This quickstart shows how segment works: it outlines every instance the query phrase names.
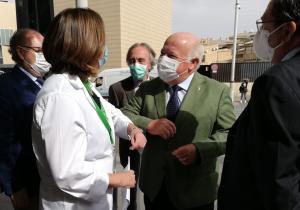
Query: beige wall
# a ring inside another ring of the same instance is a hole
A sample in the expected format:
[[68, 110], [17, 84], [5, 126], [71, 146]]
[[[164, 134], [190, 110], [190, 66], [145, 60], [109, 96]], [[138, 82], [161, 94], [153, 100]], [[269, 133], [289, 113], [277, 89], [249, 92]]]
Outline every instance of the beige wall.
[[[136, 42], [148, 42], [158, 55], [159, 53], [164, 41], [171, 32], [171, 22], [172, 0], [93, 0], [88, 0], [88, 7], [100, 13], [105, 23], [106, 37], [106, 41], [109, 51], [109, 60], [103, 69], [125, 67], [126, 65], [126, 54], [129, 47]], [[56, 14], [63, 9], [75, 6], [75, 1], [67, 0], [54, 0], [54, 9]]]
[[13, 3], [0, 2], [0, 28], [3, 29], [11, 29], [16, 30], [17, 26], [16, 17], [16, 13], [15, 4]]
[[259, 59], [257, 58], [252, 46], [248, 46], [246, 47], [242, 50], [238, 52], [237, 56], [237, 60], [239, 63], [246, 62], [251, 62], [256, 61]]
[[[14, 3], [0, 2], [0, 29], [10, 29], [14, 31], [17, 29], [16, 10], [15, 5]], [[3, 60], [3, 64], [12, 64], [14, 63], [11, 58], [10, 54], [8, 52], [8, 46], [2, 46], [2, 52]]]
[[121, 65], [121, 52], [120, 48], [121, 44], [121, 35], [120, 30], [121, 32], [120, 9], [120, 1], [118, 0], [89, 0], [89, 7], [94, 10], [98, 12], [102, 17], [105, 25], [106, 37], [106, 44], [108, 48], [109, 52], [109, 56], [108, 63], [104, 65], [104, 69], [120, 67]]
[[54, 8], [54, 15], [58, 14], [58, 13], [64, 9], [72, 7], [75, 7], [75, 2], [77, 1], [73, 0], [53, 0]]
[[126, 66], [126, 54], [129, 47], [136, 42], [146, 42], [153, 48], [158, 56], [165, 40], [171, 33], [172, 4], [172, 0], [121, 0], [121, 44], [122, 66]]
[[217, 49], [219, 48], [218, 44], [213, 44], [211, 45], [204, 45], [205, 52], [204, 56], [204, 60], [203, 64], [205, 65], [209, 65], [213, 63], [217, 63], [230, 62], [232, 59], [232, 50], [230, 49]]
[[14, 62], [11, 58], [11, 56], [8, 51], [9, 47], [7, 46], [2, 46], [3, 63], [4, 64], [14, 64]]

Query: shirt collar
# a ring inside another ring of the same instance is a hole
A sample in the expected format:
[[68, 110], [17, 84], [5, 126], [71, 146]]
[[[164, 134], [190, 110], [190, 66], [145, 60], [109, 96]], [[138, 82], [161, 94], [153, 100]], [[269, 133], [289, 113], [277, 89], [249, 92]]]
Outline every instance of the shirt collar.
[[18, 68], [25, 74], [33, 81], [35, 82], [37, 78], [37, 77], [34, 76], [27, 71], [25, 69], [18, 65]]
[[290, 59], [295, 56], [299, 51], [300, 53], [300, 46], [298, 47], [297, 47], [292, 50], [288, 53], [286, 54], [282, 60], [283, 61], [289, 60]]
[[193, 72], [188, 78], [179, 84], [178, 85], [179, 87], [186, 91], [187, 91], [193, 78], [194, 74]]

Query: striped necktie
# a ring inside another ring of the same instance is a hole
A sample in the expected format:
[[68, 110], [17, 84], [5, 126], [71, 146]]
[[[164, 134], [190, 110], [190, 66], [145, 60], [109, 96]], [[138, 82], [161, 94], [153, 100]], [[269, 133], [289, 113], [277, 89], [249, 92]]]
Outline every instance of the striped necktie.
[[170, 98], [167, 105], [167, 118], [172, 121], [174, 122], [178, 111], [180, 106], [180, 100], [179, 102], [178, 92], [181, 88], [177, 85], [175, 85], [170, 88]]

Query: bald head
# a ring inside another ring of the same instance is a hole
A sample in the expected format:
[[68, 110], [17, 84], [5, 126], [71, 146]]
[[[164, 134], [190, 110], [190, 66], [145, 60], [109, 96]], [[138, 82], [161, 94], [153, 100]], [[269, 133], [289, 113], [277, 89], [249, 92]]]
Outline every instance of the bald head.
[[186, 79], [198, 69], [202, 60], [203, 50], [202, 46], [201, 46], [198, 38], [194, 35], [190, 33], [184, 32], [179, 32], [171, 35], [167, 38], [161, 51], [161, 57], [166, 56], [171, 59], [177, 60], [173, 62], [180, 62], [177, 67], [176, 71], [179, 76], [177, 79], [167, 82], [171, 85], [178, 84], [182, 82]]
[[13, 35], [10, 40], [10, 47], [9, 51], [12, 57], [12, 58], [16, 63], [20, 64], [24, 61], [19, 57], [17, 50], [18, 47], [21, 46], [36, 46], [40, 47], [40, 43], [38, 43], [43, 41], [43, 36], [38, 32], [32, 29], [27, 28], [25, 29], [20, 29], [16, 31]]
[[189, 58], [194, 56], [198, 57], [200, 55], [193, 55], [196, 47], [197, 48], [199, 49], [200, 44], [199, 40], [196, 36], [191, 33], [183, 32], [177, 32], [179, 33], [175, 33], [169, 36], [165, 42], [164, 46], [167, 50], [171, 49], [170, 50], [176, 49], [179, 58], [185, 58], [189, 59]]

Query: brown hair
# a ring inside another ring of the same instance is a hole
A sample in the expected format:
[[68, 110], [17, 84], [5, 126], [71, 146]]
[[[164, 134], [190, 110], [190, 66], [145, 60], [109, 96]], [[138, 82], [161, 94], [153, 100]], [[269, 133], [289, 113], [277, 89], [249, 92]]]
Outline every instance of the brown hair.
[[149, 58], [151, 65], [151, 67], [152, 69], [155, 64], [155, 58], [156, 54], [154, 50], [146, 43], [142, 42], [143, 43], [136, 43], [134, 44], [128, 49], [126, 57], [126, 61], [129, 66], [129, 62], [132, 50], [137, 47], [143, 47], [147, 49], [149, 53], [150, 58]]
[[51, 70], [52, 73], [62, 73], [66, 72], [70, 74], [79, 76], [82, 80], [86, 81], [89, 76], [97, 76], [99, 69], [98, 60], [103, 54], [105, 39], [104, 24], [100, 15], [91, 9], [76, 8], [74, 9], [68, 9], [64, 10], [57, 15], [52, 22], [46, 35], [43, 44], [43, 50], [46, 60], [52, 65]]

